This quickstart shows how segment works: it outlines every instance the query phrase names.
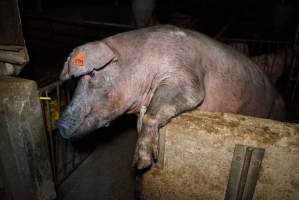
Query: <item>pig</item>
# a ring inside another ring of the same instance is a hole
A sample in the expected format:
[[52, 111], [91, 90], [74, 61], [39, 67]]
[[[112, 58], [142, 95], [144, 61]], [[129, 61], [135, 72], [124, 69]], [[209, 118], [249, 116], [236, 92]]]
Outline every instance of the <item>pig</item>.
[[276, 52], [269, 54], [265, 54], [251, 57], [252, 60], [266, 73], [273, 84], [276, 84], [278, 80], [282, 75], [286, 74], [290, 71], [294, 57], [294, 50], [291, 48], [285, 48], [287, 49], [282, 49]]
[[295, 54], [295, 49], [291, 48], [291, 47], [280, 49], [272, 53], [260, 54], [262, 55], [249, 56], [249, 48], [247, 44], [239, 42], [240, 43], [231, 43], [230, 46], [242, 53], [250, 57], [250, 59], [260, 67], [266, 74], [272, 83], [272, 84], [276, 85], [279, 78], [284, 75], [288, 73], [290, 71]]
[[265, 118], [279, 119], [283, 118], [284, 108], [283, 101], [260, 68], [249, 59], [232, 48], [214, 40], [203, 34], [171, 25], [163, 25], [149, 27], [118, 34], [101, 40], [88, 43], [73, 49], [65, 63], [60, 78], [63, 82], [73, 77], [78, 78], [78, 84], [72, 99], [57, 124], [61, 134], [65, 138], [81, 136], [109, 124], [112, 120], [125, 113], [133, 113], [138, 116], [137, 123], [138, 138], [133, 163], [138, 169], [148, 169], [157, 160], [159, 149], [158, 143], [159, 139], [159, 129], [164, 126], [174, 117], [182, 113], [196, 108], [204, 111], [234, 113]]

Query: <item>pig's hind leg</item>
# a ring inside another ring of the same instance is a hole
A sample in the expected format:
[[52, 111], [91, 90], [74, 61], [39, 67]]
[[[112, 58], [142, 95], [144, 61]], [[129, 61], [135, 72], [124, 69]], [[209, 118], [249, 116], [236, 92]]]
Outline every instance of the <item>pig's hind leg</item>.
[[162, 84], [156, 91], [146, 112], [142, 118], [142, 123], [141, 128], [139, 125], [139, 137], [137, 142], [136, 147], [134, 158], [133, 165], [136, 165], [138, 169], [143, 169], [149, 167], [158, 157], [159, 145], [159, 129], [165, 125], [169, 122], [171, 118], [185, 111], [194, 109], [196, 107], [201, 103], [204, 97], [204, 92], [203, 88], [199, 87], [199, 84], [193, 85], [191, 84], [183, 86], [177, 86], [174, 84]]
[[269, 115], [269, 118], [272, 119], [281, 121], [285, 121], [286, 117], [285, 106], [284, 102], [282, 98], [279, 94], [276, 94], [276, 95], [271, 111]]

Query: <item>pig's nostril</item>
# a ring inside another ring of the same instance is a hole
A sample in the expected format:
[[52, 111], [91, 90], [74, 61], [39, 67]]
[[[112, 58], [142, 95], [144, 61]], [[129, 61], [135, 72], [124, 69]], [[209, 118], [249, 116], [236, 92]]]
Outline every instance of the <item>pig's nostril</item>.
[[68, 139], [72, 136], [71, 135], [68, 130], [70, 129], [64, 124], [65, 123], [59, 122], [56, 124], [56, 126], [59, 130], [60, 133], [63, 138]]

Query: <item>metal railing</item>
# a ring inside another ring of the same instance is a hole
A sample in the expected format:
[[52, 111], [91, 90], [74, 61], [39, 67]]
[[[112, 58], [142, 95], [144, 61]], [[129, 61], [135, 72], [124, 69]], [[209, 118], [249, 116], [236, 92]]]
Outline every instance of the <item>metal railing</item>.
[[48, 145], [50, 151], [50, 155], [53, 177], [56, 187], [62, 184], [65, 179], [85, 160], [92, 151], [92, 148], [85, 149], [84, 151], [79, 151], [81, 149], [75, 148], [71, 140], [66, 140], [61, 137], [58, 130], [55, 125], [56, 122], [59, 118], [62, 112], [70, 101], [71, 95], [69, 84], [58, 81], [39, 89], [39, 91], [43, 112], [43, 116], [46, 129]]

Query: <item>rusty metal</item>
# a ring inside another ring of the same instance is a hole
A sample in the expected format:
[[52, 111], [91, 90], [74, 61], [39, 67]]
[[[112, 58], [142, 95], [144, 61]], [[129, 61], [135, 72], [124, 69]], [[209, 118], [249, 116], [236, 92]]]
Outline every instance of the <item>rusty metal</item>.
[[230, 173], [228, 184], [225, 197], [225, 200], [251, 200], [253, 196], [255, 188], [257, 182], [260, 169], [265, 150], [261, 148], [257, 148], [241, 145], [236, 145], [235, 147]]

